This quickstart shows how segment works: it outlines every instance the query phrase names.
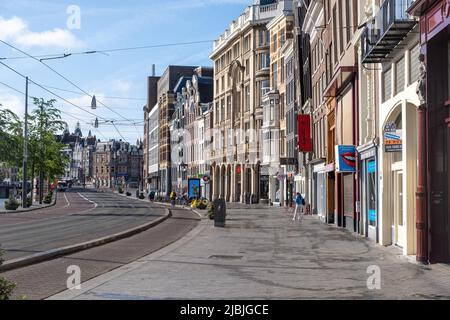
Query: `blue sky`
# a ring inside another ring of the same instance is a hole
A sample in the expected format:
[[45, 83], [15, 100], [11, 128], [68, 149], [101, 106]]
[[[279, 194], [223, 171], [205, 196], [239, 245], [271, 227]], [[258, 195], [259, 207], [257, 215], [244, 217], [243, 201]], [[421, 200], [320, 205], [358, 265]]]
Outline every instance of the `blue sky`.
[[[196, 41], [216, 39], [252, 0], [193, 0], [189, 1], [173, 0], [131, 0], [127, 1], [117, 0], [104, 1], [16, 0], [14, 1], [0, 1], [0, 39], [12, 44], [32, 55], [63, 53]], [[119, 129], [126, 140], [133, 143], [142, 136], [142, 108], [145, 104], [145, 100], [127, 100], [104, 98], [102, 97], [124, 97], [138, 99], [146, 99], [146, 77], [150, 75], [152, 63], [156, 65], [156, 72], [159, 76], [168, 64], [183, 65], [213, 65], [208, 57], [212, 49], [212, 43], [170, 47], [102, 54], [72, 56], [64, 59], [45, 61], [51, 66], [89, 93], [99, 96], [99, 100], [128, 119], [138, 122], [136, 127], [123, 125], [127, 121], [100, 105], [94, 112], [103, 118], [119, 120]], [[18, 60], [0, 60], [41, 84], [68, 90], [78, 90], [33, 59], [22, 59]], [[98, 133], [91, 127], [94, 116], [58, 100], [57, 106], [75, 117], [64, 116], [72, 132], [77, 121], [74, 117], [80, 118], [82, 131], [86, 135], [91, 128], [99, 139], [121, 138], [111, 125], [100, 126]], [[0, 84], [0, 104], [20, 114], [24, 112], [24, 99], [22, 95]], [[0, 64], [0, 81], [24, 92], [24, 80]], [[90, 97], [49, 89], [79, 106], [86, 107], [90, 105]], [[68, 29], [67, 24], [70, 15], [66, 11], [71, 4], [80, 7], [80, 29]], [[21, 56], [20, 53], [0, 43], [0, 58]], [[33, 84], [29, 86], [30, 95], [48, 99], [53, 97]]]

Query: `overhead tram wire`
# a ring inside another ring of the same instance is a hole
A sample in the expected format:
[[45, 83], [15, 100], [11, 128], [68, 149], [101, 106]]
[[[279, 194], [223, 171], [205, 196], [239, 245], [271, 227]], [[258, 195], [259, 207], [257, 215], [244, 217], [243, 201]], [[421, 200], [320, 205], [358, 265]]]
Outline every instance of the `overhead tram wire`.
[[[70, 117], [76, 120], [91, 126], [105, 139], [108, 140], [99, 130], [92, 125], [92, 123], [86, 122], [86, 121], [79, 118], [70, 113], [66, 112], [62, 110], [58, 110], [63, 114], [65, 114]], [[5, 83], [0, 81], [0, 84], [16, 92], [25, 96], [26, 94], [23, 92]], [[29, 98], [31, 99], [35, 97], [30, 96]]]
[[[29, 82], [39, 87], [45, 91], [58, 98], [75, 107], [87, 113], [92, 115], [97, 118], [99, 118], [105, 121], [109, 122], [109, 120], [103, 117], [97, 115], [87, 110], [86, 110], [70, 101], [53, 92], [50, 90], [35, 82], [32, 79], [28, 78]], [[6, 64], [0, 61], [0, 64], [17, 74], [23, 78], [26, 79], [27, 77], [18, 71]], [[115, 125], [115, 128], [119, 135], [126, 143], [127, 141], [120, 132]]]
[[[85, 119], [82, 119], [77, 117], [72, 113], [67, 112], [62, 110], [59, 110], [60, 112], [69, 116], [85, 124], [91, 125], [92, 124]], [[2, 85], [22, 95], [25, 95], [25, 93], [1, 81], [0, 80], [0, 85]], [[139, 119], [133, 124], [136, 125], [143, 126], [144, 121], [142, 121]], [[112, 119], [108, 120], [103, 120], [107, 122], [103, 125], [109, 125], [107, 124], [113, 121], [116, 122], [116, 119]], [[115, 123], [116, 126], [124, 125], [126, 124], [119, 124]], [[31, 99], [35, 97], [29, 96], [30, 100]], [[33, 81], [29, 81], [33, 83], [35, 82]], [[85, 111], [84, 109], [81, 110]]]
[[[126, 100], [145, 101], [148, 99], [144, 98], [133, 98], [123, 97], [105, 96], [95, 96], [97, 97], [105, 99], [109, 99]], [[75, 94], [80, 95], [85, 95], [85, 93], [78, 91], [64, 89], [56, 87], [43, 84], [41, 84], [45, 87], [56, 90], [66, 92]]]
[[[66, 81], [88, 96], [92, 98], [93, 96], [65, 76], [41, 60], [16, 47], [0, 39], [0, 42], [11, 48], [12, 48], [40, 63]], [[105, 107], [112, 112], [124, 119], [128, 121], [129, 120], [122, 115], [115, 111], [99, 100], [96, 101]], [[141, 135], [136, 126], [135, 125], [136, 132], [140, 135]], [[120, 49], [115, 49], [118, 50]]]
[[[198, 40], [200, 41], [182, 42], [174, 43], [160, 44], [141, 46], [130, 47], [98, 50], [85, 51], [81, 52], [65, 53], [54, 54], [40, 55], [35, 56], [35, 58], [43, 58], [47, 60], [50, 59], [60, 59], [65, 58], [76, 55], [81, 55], [102, 54], [118, 52], [129, 51], [141, 50], [155, 48], [159, 48], [175, 46], [193, 45], [196, 44], [211, 43], [216, 40]], [[6, 60], [27, 59], [31, 57], [17, 56], [19, 57], [1, 57], [0, 60]]]

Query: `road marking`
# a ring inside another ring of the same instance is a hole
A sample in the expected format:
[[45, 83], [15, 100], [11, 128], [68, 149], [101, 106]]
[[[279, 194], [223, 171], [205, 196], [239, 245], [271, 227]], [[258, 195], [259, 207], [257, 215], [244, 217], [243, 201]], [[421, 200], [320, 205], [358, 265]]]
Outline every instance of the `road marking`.
[[66, 208], [70, 206], [70, 202], [67, 197], [65, 192], [64, 195], [64, 196], [67, 203], [67, 205], [62, 208]]
[[82, 195], [82, 194], [78, 192], [77, 194], [85, 200], [95, 205], [94, 206], [94, 207], [85, 211], [80, 212], [83, 213], [89, 212], [93, 210], [98, 207], [98, 204], [95, 202]]

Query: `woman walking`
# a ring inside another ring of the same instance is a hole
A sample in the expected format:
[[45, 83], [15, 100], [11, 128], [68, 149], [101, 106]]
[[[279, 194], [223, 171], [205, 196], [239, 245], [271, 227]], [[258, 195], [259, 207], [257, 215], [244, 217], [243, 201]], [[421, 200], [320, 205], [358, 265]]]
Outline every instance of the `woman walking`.
[[295, 211], [294, 215], [292, 220], [295, 221], [296, 218], [300, 221], [304, 220], [303, 219], [303, 207], [305, 202], [303, 198], [300, 193], [297, 193], [295, 201], [296, 204]]

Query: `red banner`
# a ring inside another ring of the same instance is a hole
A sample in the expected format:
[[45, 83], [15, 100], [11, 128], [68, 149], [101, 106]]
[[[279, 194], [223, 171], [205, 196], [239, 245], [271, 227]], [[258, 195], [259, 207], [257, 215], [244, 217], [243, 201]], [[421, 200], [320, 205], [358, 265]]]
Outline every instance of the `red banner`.
[[306, 115], [302, 114], [297, 116], [298, 130], [298, 138], [299, 152], [312, 152], [313, 150], [312, 146], [311, 129], [311, 119], [310, 115]]

